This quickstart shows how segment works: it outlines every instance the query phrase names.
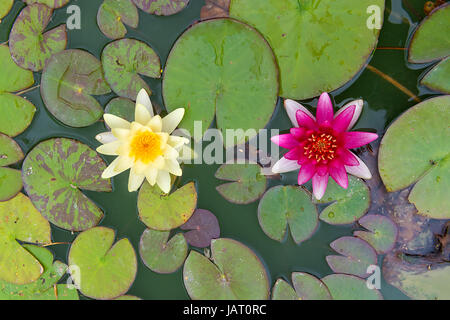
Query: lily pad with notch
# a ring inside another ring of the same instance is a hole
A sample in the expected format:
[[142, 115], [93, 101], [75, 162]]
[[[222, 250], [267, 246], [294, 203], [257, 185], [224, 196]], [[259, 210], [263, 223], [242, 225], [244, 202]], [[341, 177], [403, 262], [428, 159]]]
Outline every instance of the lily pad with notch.
[[398, 231], [397, 225], [391, 219], [387, 217], [382, 215], [377, 215], [371, 214], [363, 217], [357, 222], [368, 231], [362, 231], [358, 230], [354, 232], [354, 236], [366, 241], [368, 243], [375, 249], [378, 254], [385, 254], [392, 250], [394, 247], [397, 239]]
[[272, 300], [331, 300], [331, 295], [328, 289], [324, 283], [319, 279], [312, 275], [308, 273], [298, 272], [294, 272], [292, 275], [292, 283], [294, 287], [293, 289], [291, 285], [282, 279], [278, 279], [273, 288], [272, 295]]
[[197, 209], [188, 221], [180, 227], [183, 230], [189, 230], [188, 232], [184, 233], [187, 243], [191, 245], [196, 247], [201, 248], [209, 247], [212, 240], [220, 237], [220, 228], [218, 220], [216, 216], [211, 212], [207, 210], [203, 209]]
[[97, 23], [102, 33], [110, 39], [119, 39], [124, 37], [127, 33], [126, 24], [132, 28], [138, 28], [139, 18], [138, 11], [132, 0], [104, 0], [99, 9], [97, 15]]
[[167, 16], [175, 14], [186, 8], [190, 0], [133, 0], [137, 7], [146, 12], [152, 14], [163, 16]]
[[380, 292], [376, 289], [369, 289], [365, 280], [352, 275], [340, 274], [331, 274], [321, 279], [324, 284], [326, 285], [330, 292], [333, 299], [336, 300], [382, 300], [383, 298]]
[[19, 193], [22, 188], [22, 183], [21, 174], [20, 170], [6, 167], [16, 163], [23, 159], [24, 155], [19, 145], [12, 139], [6, 135], [0, 133], [0, 202], [5, 201], [10, 199]]

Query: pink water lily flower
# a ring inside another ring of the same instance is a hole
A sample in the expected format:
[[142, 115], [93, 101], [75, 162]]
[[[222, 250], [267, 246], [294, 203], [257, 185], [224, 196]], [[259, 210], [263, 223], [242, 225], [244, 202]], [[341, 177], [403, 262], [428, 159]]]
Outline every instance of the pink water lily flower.
[[282, 173], [300, 169], [298, 176], [298, 184], [302, 185], [312, 179], [313, 193], [318, 201], [324, 196], [330, 175], [342, 188], [348, 188], [348, 173], [364, 179], [371, 179], [371, 173], [363, 161], [349, 150], [361, 147], [377, 139], [378, 135], [374, 133], [349, 131], [357, 121], [362, 111], [363, 101], [357, 100], [345, 105], [335, 115], [329, 93], [323, 93], [319, 100], [315, 117], [302, 105], [292, 100], [285, 100], [285, 108], [294, 126], [289, 133], [272, 137], [272, 142], [289, 150], [272, 168], [273, 173]]

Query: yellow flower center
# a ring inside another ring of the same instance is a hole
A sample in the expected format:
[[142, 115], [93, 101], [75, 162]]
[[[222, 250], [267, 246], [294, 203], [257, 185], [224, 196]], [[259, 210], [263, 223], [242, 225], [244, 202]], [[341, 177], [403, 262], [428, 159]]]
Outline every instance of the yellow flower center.
[[130, 151], [129, 156], [135, 159], [135, 161], [139, 160], [144, 163], [147, 164], [155, 160], [159, 156], [163, 154], [161, 147], [161, 137], [157, 134], [150, 131], [145, 130], [137, 133], [133, 138], [130, 145]]

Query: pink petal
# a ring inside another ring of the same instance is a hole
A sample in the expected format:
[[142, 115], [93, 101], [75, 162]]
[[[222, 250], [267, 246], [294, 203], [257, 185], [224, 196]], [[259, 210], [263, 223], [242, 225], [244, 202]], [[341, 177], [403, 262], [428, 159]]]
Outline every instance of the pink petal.
[[364, 132], [346, 132], [344, 137], [345, 141], [345, 147], [349, 149], [351, 149], [358, 148], [367, 144], [377, 139], [378, 135], [374, 133]]
[[301, 185], [307, 182], [313, 177], [316, 172], [315, 166], [311, 164], [306, 164], [302, 166], [299, 172], [298, 179], [298, 184]]
[[331, 176], [336, 182], [338, 185], [345, 189], [349, 188], [348, 187], [348, 178], [347, 173], [343, 164], [338, 161], [334, 161], [330, 166], [329, 168], [329, 172]]
[[318, 103], [316, 115], [318, 124], [321, 125], [327, 122], [330, 123], [333, 121], [333, 116], [334, 114], [333, 107], [329, 94], [325, 92], [320, 96]]
[[351, 129], [356, 123], [361, 115], [364, 103], [364, 101], [360, 99], [351, 102], [345, 105], [340, 109], [339, 109], [335, 115], [335, 118], [339, 116], [339, 114], [340, 114], [348, 108], [352, 106], [356, 106], [356, 108], [352, 119], [349, 125], [346, 130], [347, 131]]
[[342, 132], [347, 131], [347, 130], [355, 112], [356, 108], [356, 106], [350, 106], [337, 116], [333, 121], [333, 129], [338, 132]]
[[322, 176], [316, 174], [313, 176], [312, 181], [313, 193], [316, 199], [319, 200], [322, 198], [325, 193], [327, 186], [329, 177], [328, 173]]
[[303, 111], [307, 114], [313, 119], [315, 120], [315, 118], [311, 112], [306, 108], [304, 106], [293, 100], [288, 99], [284, 101], [284, 103], [285, 109], [294, 127], [299, 127], [296, 117], [296, 113], [299, 109]]
[[285, 158], [289, 160], [296, 160], [298, 161], [300, 159], [304, 152], [303, 148], [299, 147], [296, 147], [285, 154], [284, 157]]
[[358, 166], [359, 164], [359, 162], [356, 156], [351, 152], [348, 150], [344, 149], [339, 151], [339, 159], [342, 161], [344, 165], [349, 166]]
[[297, 170], [301, 167], [296, 160], [289, 160], [284, 157], [281, 158], [281, 159], [276, 162], [272, 168], [272, 172], [276, 174], [277, 173], [283, 173], [292, 171]]
[[346, 171], [350, 174], [357, 177], [368, 180], [372, 178], [372, 175], [369, 169], [365, 163], [358, 157], [354, 154], [352, 153], [359, 163], [357, 166], [345, 166]]
[[312, 118], [306, 113], [302, 110], [297, 110], [296, 115], [297, 122], [299, 126], [304, 128], [311, 129], [315, 130], [317, 127], [316, 121]]
[[290, 149], [292, 149], [298, 146], [299, 144], [299, 142], [290, 134], [282, 134], [284, 135], [280, 135], [272, 137], [271, 140], [274, 143], [283, 148]]
[[299, 140], [305, 137], [306, 137], [306, 132], [308, 131], [304, 128], [292, 128], [290, 129], [290, 133], [295, 139]]

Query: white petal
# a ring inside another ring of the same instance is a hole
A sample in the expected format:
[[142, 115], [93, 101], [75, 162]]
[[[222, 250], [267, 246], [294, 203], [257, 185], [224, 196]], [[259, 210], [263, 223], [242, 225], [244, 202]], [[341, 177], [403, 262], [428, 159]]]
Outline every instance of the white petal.
[[140, 104], [147, 108], [148, 111], [153, 118], [153, 116], [154, 114], [152, 104], [148, 94], [146, 90], [145, 89], [141, 89], [138, 94], [136, 101], [136, 104]]
[[129, 129], [117, 128], [116, 129], [112, 129], [112, 132], [114, 136], [118, 139], [122, 139], [126, 138], [130, 135], [130, 131]]
[[163, 156], [158, 156], [150, 165], [150, 167], [154, 168], [159, 170], [164, 168], [165, 164], [165, 160], [164, 160]]
[[289, 160], [283, 157], [279, 160], [278, 160], [272, 168], [272, 172], [275, 174], [288, 172], [300, 169], [301, 166], [300, 166], [296, 160]]
[[167, 159], [174, 159], [174, 160], [178, 158], [179, 156], [179, 155], [178, 151], [174, 148], [167, 144], [164, 151], [164, 158]]
[[155, 115], [157, 116], [152, 117], [150, 121], [148, 121], [146, 125], [151, 128], [153, 132], [161, 132], [162, 128], [162, 120], [160, 116], [159, 115]]
[[145, 175], [141, 174], [137, 174], [132, 168], [130, 171], [128, 186], [128, 191], [130, 192], [137, 191], [142, 184], [145, 178]]
[[127, 121], [121, 118], [111, 114], [107, 114], [107, 113], [103, 115], [105, 122], [111, 129], [120, 128], [129, 129], [131, 124]]
[[294, 127], [299, 127], [296, 117], [296, 113], [299, 109], [303, 111], [307, 114], [313, 119], [317, 119], [315, 117], [309, 110], [299, 103], [293, 100], [288, 99], [284, 101], [284, 105], [287, 113]]
[[103, 144], [109, 143], [118, 140], [112, 132], [102, 132], [104, 133], [97, 134], [95, 138], [98, 141]]
[[185, 112], [184, 108], [180, 108], [175, 110], [162, 119], [162, 131], [169, 133], [169, 134], [173, 132], [179, 124], [183, 118]]
[[122, 172], [132, 167], [133, 165], [133, 160], [130, 158], [126, 156], [119, 156], [118, 159], [118, 163], [115, 169], [115, 171], [119, 171]]
[[347, 131], [351, 129], [356, 123], [361, 115], [364, 104], [364, 101], [360, 99], [351, 102], [345, 105], [337, 111], [334, 117], [335, 118], [346, 109], [351, 106], [355, 105], [356, 107], [355, 112], [351, 121], [347, 129]]
[[153, 168], [149, 168], [145, 174], [146, 178], [150, 185], [155, 185], [157, 176], [158, 174], [158, 170]]
[[366, 164], [358, 157], [352, 152], [352, 153], [356, 158], [359, 162], [359, 166], [345, 166], [347, 172], [350, 174], [360, 178], [365, 179], [367, 180], [372, 178], [372, 175]]
[[118, 140], [99, 146], [96, 150], [97, 152], [106, 155], [118, 155], [118, 149], [120, 148], [121, 144], [122, 143]]
[[170, 173], [176, 176], [181, 176], [182, 174], [182, 170], [179, 163], [175, 160], [174, 159], [170, 159], [165, 161], [165, 169]]
[[169, 137], [167, 143], [172, 147], [176, 149], [178, 149], [184, 145], [187, 144], [189, 144], [190, 140], [186, 138], [172, 135], [170, 136]]
[[139, 103], [136, 103], [135, 112], [135, 121], [143, 125], [145, 125], [150, 121], [151, 117], [151, 115], [148, 110], [145, 106]]
[[166, 171], [158, 171], [158, 175], [156, 181], [156, 182], [160, 188], [164, 193], [169, 193], [171, 188], [171, 183], [170, 174]]
[[107, 179], [119, 174], [128, 169], [118, 170], [116, 170], [120, 160], [118, 156], [103, 172], [102, 174], [102, 178]]

